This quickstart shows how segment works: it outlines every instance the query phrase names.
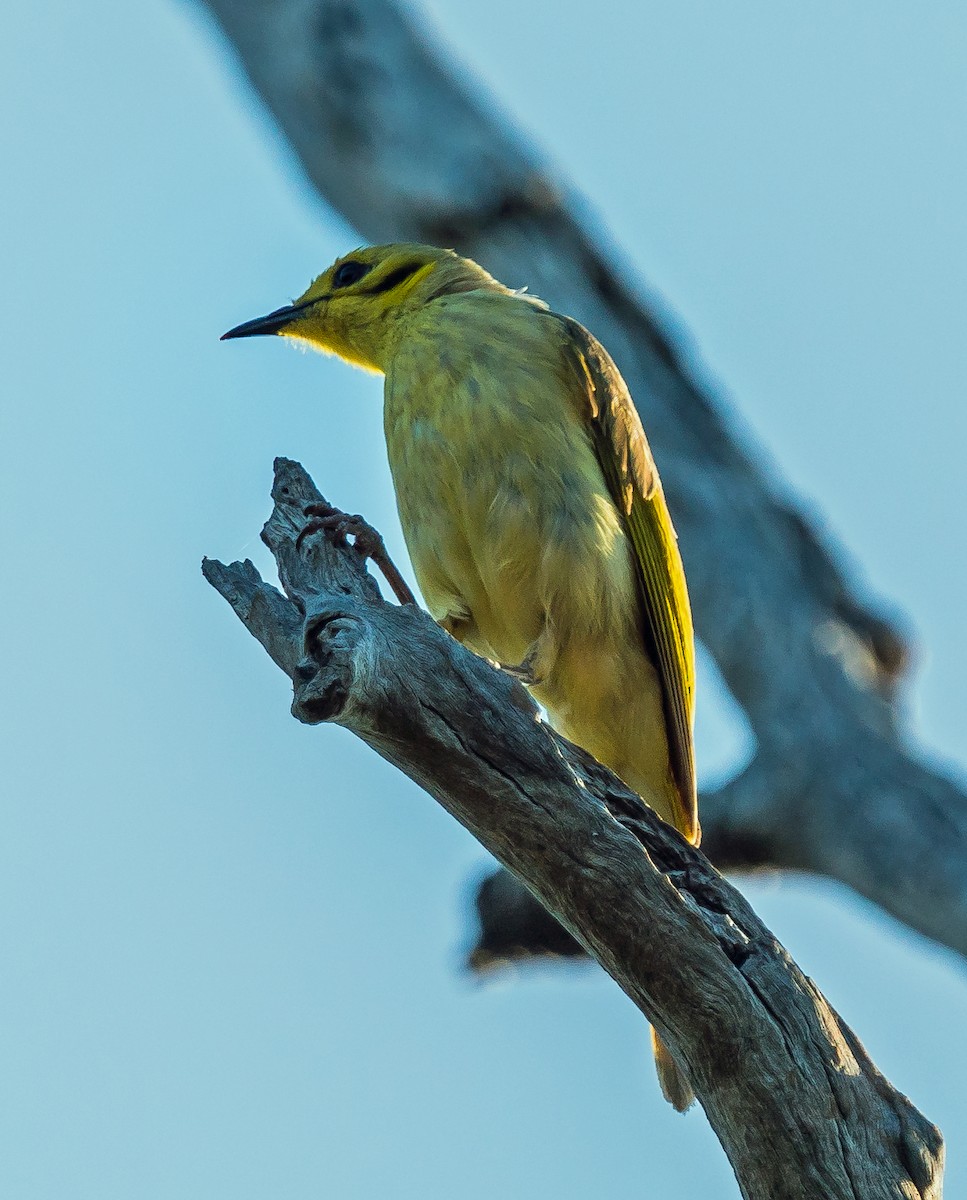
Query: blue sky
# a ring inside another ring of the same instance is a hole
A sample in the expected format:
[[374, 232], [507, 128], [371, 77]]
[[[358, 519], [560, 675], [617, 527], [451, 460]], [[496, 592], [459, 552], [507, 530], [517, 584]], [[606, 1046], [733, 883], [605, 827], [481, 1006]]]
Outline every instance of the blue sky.
[[[190, 3], [51, 3], [8, 11], [0, 51], [4, 394], [0, 430], [6, 584], [2, 591], [4, 792], [0, 841], [0, 1187], [17, 1200], [310, 1197], [556, 1196], [560, 1200], [622, 1192], [736, 1197], [730, 1170], [700, 1112], [678, 1119], [658, 1097], [642, 1020], [595, 969], [541, 969], [481, 987], [461, 973], [470, 886], [487, 857], [440, 809], [341, 730], [301, 728], [288, 716], [289, 686], [198, 573], [202, 554], [269, 562], [258, 542], [274, 454], [301, 458], [331, 499], [375, 522], [403, 557], [382, 443], [378, 380], [271, 342], [218, 345], [224, 328], [283, 303], [359, 237], [312, 196], [203, 15]], [[909, 617], [921, 655], [906, 701], [915, 735], [958, 774], [964, 767], [967, 578], [962, 551], [967, 170], [963, 148], [967, 19], [960, 5], [711, 4], [599, 6], [593, 25], [577, 5], [433, 0], [437, 28], [591, 202], [725, 402], [847, 548], [868, 583]], [[866, 1043], [877, 1063], [948, 1135], [950, 1195], [966, 1187], [963, 1022], [967, 991], [962, 965], [829, 883], [774, 877], [747, 885], [754, 904]], [[704, 778], [727, 771], [743, 748], [742, 727], [705, 670], [698, 745]]]

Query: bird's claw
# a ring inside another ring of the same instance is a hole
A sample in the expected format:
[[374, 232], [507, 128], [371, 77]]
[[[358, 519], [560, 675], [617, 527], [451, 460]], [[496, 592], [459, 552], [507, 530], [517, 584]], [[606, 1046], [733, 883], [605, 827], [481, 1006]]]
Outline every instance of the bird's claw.
[[537, 671], [537, 653], [535, 647], [519, 665], [500, 663], [496, 664], [500, 669], [528, 687], [540, 686], [544, 681], [544, 677]]
[[321, 532], [337, 546], [347, 546], [349, 536], [353, 538], [352, 548], [364, 559], [372, 561], [381, 572], [401, 604], [416, 604], [413, 593], [388, 555], [382, 536], [361, 515], [345, 513], [326, 502], [316, 502], [303, 507], [304, 515], [309, 519], [297, 535], [295, 547], [298, 552], [306, 538]]
[[363, 557], [372, 558], [385, 553], [385, 546], [381, 535], [360, 515], [347, 514], [325, 502], [318, 502], [307, 505], [302, 511], [309, 519], [296, 538], [296, 547], [300, 548], [303, 541], [315, 533], [324, 531], [336, 546], [346, 545], [349, 535], [354, 538], [354, 547]]

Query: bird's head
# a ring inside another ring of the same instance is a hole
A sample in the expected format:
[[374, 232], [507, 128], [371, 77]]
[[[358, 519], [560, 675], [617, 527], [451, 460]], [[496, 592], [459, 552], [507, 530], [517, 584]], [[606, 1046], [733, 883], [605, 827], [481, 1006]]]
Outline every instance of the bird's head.
[[341, 258], [319, 276], [294, 303], [229, 330], [221, 340], [270, 334], [297, 339], [367, 369], [384, 372], [408, 316], [437, 296], [478, 289], [508, 291], [477, 264], [451, 251], [425, 245], [404, 243], [361, 248]]

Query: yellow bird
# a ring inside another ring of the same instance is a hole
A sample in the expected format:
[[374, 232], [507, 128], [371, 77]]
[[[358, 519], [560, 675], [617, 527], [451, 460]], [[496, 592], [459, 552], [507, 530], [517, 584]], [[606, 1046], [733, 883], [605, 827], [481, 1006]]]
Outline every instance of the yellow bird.
[[[692, 625], [682, 561], [655, 464], [625, 383], [608, 353], [585, 328], [530, 296], [508, 289], [475, 263], [449, 251], [415, 243], [362, 248], [332, 264], [295, 303], [228, 331], [225, 339], [272, 334], [300, 340], [384, 376], [384, 428], [402, 528], [419, 586], [434, 618], [474, 652], [507, 665], [530, 686], [557, 730], [608, 766], [694, 845], [699, 839], [693, 746], [694, 656]], [[665, 1097], [685, 1108], [692, 1096], [667, 1050], [656, 1040], [656, 1056]]]

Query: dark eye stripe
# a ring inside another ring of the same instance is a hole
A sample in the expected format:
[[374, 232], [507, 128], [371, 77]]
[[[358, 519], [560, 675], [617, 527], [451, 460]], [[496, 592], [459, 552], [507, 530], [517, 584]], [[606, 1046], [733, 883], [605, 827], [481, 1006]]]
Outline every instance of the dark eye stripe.
[[422, 268], [425, 264], [417, 262], [415, 263], [405, 264], [397, 268], [371, 287], [366, 289], [367, 294], [375, 295], [389, 291], [396, 287]]

